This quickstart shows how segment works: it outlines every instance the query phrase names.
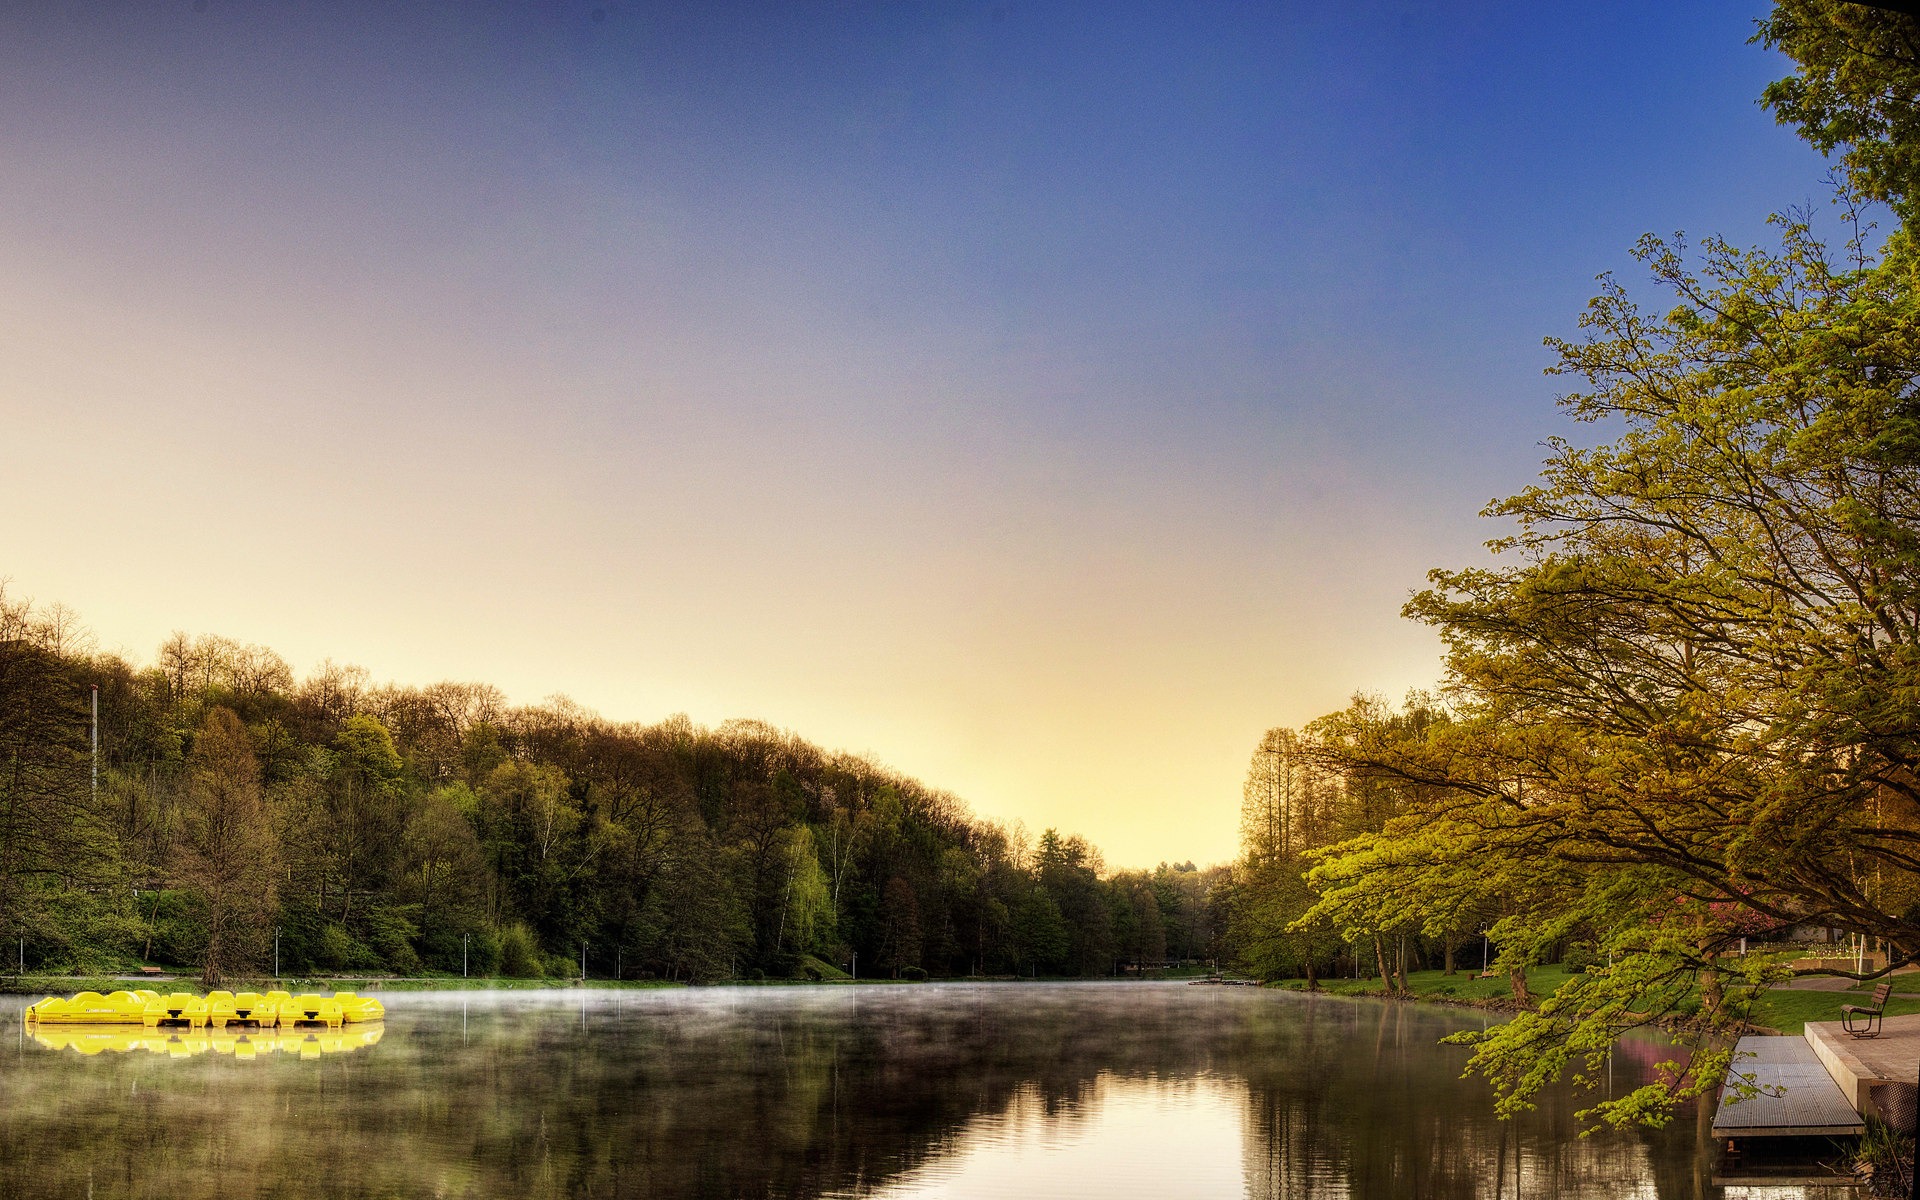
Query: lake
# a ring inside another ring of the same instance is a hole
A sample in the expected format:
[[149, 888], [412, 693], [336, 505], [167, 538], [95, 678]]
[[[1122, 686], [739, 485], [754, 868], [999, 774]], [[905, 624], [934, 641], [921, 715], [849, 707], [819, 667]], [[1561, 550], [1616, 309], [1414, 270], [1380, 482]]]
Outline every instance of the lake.
[[[335, 1037], [73, 1037], [24, 1031], [19, 997], [0, 998], [10, 1044], [0, 1059], [0, 1197], [470, 1197], [998, 1197], [1391, 1198], [1800, 1196], [1798, 1188], [1715, 1190], [1702, 1124], [1693, 1113], [1665, 1129], [1579, 1138], [1574, 1113], [1597, 1094], [1556, 1090], [1523, 1119], [1496, 1122], [1485, 1083], [1459, 1078], [1467, 1051], [1435, 1044], [1447, 1032], [1483, 1024], [1475, 1012], [1254, 989], [1149, 983], [797, 987], [386, 994], [387, 1021]], [[1645, 1040], [1615, 1055], [1613, 1090], [1634, 1087], [1665, 1054]]]

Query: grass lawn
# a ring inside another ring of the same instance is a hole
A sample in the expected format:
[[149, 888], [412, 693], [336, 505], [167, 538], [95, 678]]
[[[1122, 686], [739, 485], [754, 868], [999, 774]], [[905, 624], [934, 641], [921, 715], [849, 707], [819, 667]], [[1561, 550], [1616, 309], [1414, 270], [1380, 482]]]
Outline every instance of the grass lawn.
[[[1851, 992], [1806, 991], [1775, 987], [1756, 1000], [1751, 1021], [1790, 1036], [1802, 1033], [1807, 1022], [1839, 1021], [1843, 1004], [1862, 1002], [1861, 994], [1875, 986], [1870, 982]], [[1473, 1003], [1508, 999], [1511, 994], [1505, 974], [1486, 979], [1467, 971], [1448, 977], [1438, 970], [1410, 973], [1407, 979], [1415, 999], [1452, 1000]], [[1528, 972], [1529, 987], [1536, 998], [1553, 993], [1569, 976], [1560, 966], [1532, 967]], [[1322, 980], [1321, 991], [1333, 995], [1385, 995], [1379, 980]], [[1894, 1016], [1920, 1013], [1920, 1000], [1895, 999], [1889, 1001], [1885, 1013]], [[1920, 977], [1914, 977], [1910, 985], [1903, 979], [1895, 980], [1896, 989], [1920, 992]], [[1304, 991], [1304, 981], [1287, 979], [1274, 986]]]
[[[1861, 1002], [1860, 995], [1847, 992], [1804, 991], [1777, 987], [1761, 996], [1755, 1005], [1751, 1020], [1756, 1024], [1772, 1028], [1783, 1034], [1801, 1034], [1807, 1022], [1839, 1021], [1841, 1005]], [[1888, 1016], [1897, 1016], [1920, 1013], [1920, 1000], [1895, 999], [1888, 1001], [1885, 1011]]]
[[[1510, 983], [1504, 972], [1484, 979], [1477, 972], [1464, 969], [1451, 977], [1439, 970], [1408, 973], [1408, 983], [1415, 998], [1477, 1002], [1504, 999], [1511, 997]], [[1531, 967], [1527, 972], [1528, 986], [1536, 998], [1553, 993], [1569, 976], [1561, 966]], [[1385, 990], [1378, 978], [1358, 980], [1321, 980], [1320, 987], [1323, 992], [1334, 995], [1385, 995]], [[1286, 980], [1275, 986], [1304, 991], [1304, 980]]]

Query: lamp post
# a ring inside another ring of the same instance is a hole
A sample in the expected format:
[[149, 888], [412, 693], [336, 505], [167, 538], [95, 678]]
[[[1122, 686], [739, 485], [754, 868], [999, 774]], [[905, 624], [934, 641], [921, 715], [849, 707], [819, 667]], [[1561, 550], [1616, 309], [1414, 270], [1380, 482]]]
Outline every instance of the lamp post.
[[276, 979], [280, 977], [280, 947], [281, 927], [276, 926], [274, 940], [274, 975]]
[[463, 978], [468, 977], [468, 949], [470, 941], [470, 932], [463, 935], [463, 957], [462, 970]]

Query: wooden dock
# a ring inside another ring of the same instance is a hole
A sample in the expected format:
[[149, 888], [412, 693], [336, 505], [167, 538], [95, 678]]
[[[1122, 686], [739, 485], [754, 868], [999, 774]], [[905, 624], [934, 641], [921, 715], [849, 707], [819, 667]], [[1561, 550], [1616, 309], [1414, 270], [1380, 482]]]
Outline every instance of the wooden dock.
[[[1865, 1131], [1864, 1120], [1807, 1037], [1749, 1036], [1740, 1039], [1732, 1069], [1735, 1076], [1722, 1089], [1712, 1125], [1713, 1136], [1720, 1139], [1856, 1135]], [[1757, 1095], [1737, 1096], [1741, 1079], [1758, 1089]]]

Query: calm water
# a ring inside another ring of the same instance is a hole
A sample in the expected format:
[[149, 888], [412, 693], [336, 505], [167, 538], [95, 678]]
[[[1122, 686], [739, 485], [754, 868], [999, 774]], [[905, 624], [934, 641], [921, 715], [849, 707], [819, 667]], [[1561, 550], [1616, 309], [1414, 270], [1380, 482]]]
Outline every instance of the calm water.
[[[1664, 1130], [1578, 1139], [1572, 1113], [1593, 1095], [1552, 1094], [1524, 1120], [1495, 1122], [1483, 1083], [1458, 1079], [1465, 1051], [1434, 1044], [1447, 1031], [1481, 1024], [1474, 1014], [1247, 989], [1161, 984], [1085, 984], [389, 995], [385, 1027], [342, 1039], [158, 1039], [131, 1047], [47, 1045], [21, 1029], [19, 998], [0, 999], [8, 1040], [0, 1061], [0, 1198], [52, 1196], [165, 1198], [495, 1196], [568, 1197], [1239, 1197], [1682, 1197], [1799, 1195], [1797, 1189], [1715, 1190], [1697, 1119]], [[1632, 1087], [1662, 1055], [1648, 1042], [1616, 1055], [1614, 1088]]]

